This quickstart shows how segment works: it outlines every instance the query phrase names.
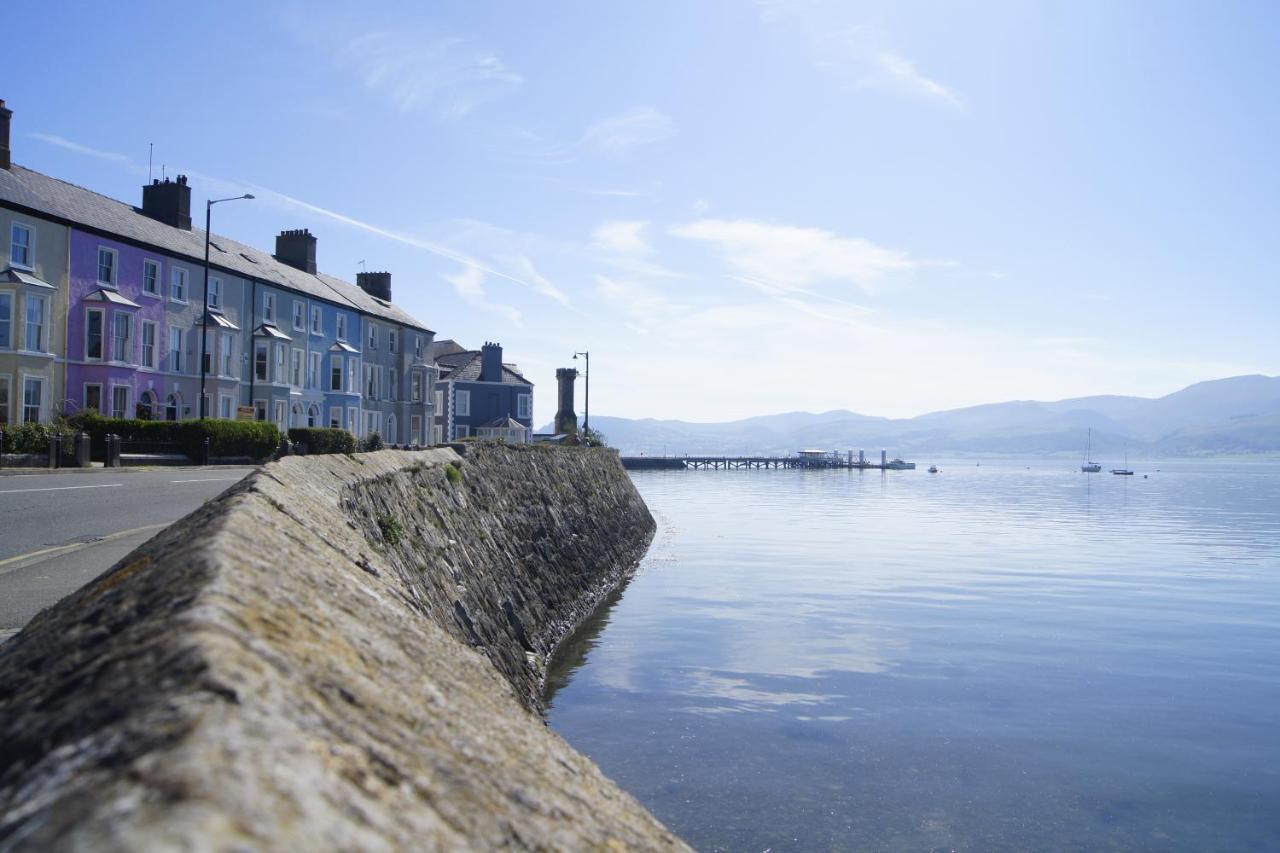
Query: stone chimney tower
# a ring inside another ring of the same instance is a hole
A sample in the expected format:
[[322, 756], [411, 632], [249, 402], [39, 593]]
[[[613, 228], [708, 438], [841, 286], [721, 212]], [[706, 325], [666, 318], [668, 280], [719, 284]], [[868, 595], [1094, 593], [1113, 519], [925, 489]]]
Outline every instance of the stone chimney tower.
[[559, 434], [576, 435], [578, 431], [578, 424], [576, 414], [574, 410], [574, 389], [578, 371], [573, 368], [561, 368], [556, 370], [556, 377], [558, 384], [558, 407], [554, 423], [554, 433]]
[[275, 258], [281, 262], [307, 273], [315, 275], [317, 271], [316, 254], [317, 238], [307, 229], [283, 230], [276, 238], [276, 247]]
[[5, 101], [0, 98], [0, 168], [7, 170], [11, 168], [10, 132], [12, 111], [5, 106]]

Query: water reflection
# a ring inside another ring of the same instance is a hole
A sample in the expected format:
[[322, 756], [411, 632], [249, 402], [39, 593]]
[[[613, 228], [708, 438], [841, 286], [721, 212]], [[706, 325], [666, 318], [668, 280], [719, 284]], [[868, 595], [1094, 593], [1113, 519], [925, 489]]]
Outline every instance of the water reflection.
[[810, 472], [645, 473], [636, 479], [662, 530], [639, 576], [568, 643], [552, 675], [549, 722], [691, 842], [704, 849], [892, 849], [943, 846], [977, 849], [1085, 847], [1258, 848], [1280, 845], [1280, 821], [1267, 806], [1280, 796], [1280, 750], [1270, 732], [1280, 683], [1280, 466], [1161, 463], [1132, 478], [1081, 475], [1067, 462], [966, 465], [953, 461], [937, 476]]

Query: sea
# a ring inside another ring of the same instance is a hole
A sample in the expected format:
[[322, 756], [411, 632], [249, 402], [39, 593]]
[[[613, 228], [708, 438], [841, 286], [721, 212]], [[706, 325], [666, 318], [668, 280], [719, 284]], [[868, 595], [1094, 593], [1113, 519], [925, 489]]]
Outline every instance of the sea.
[[548, 683], [549, 724], [680, 836], [700, 850], [1145, 850], [1250, 851], [1280, 849], [1280, 462], [1133, 461], [1134, 477], [1084, 473], [1070, 460], [925, 460], [916, 471], [635, 471], [634, 480], [660, 527], [638, 574], [561, 648]]

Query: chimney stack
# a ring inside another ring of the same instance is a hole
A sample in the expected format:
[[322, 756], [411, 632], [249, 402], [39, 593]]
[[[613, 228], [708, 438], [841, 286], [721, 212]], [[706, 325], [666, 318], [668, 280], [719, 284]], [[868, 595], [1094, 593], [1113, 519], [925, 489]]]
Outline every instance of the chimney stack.
[[313, 275], [317, 272], [316, 257], [316, 246], [317, 240], [308, 229], [284, 230], [276, 238], [275, 258], [281, 262], [300, 270]]
[[11, 158], [10, 137], [11, 119], [13, 112], [6, 107], [4, 99], [0, 99], [0, 169], [9, 170], [12, 164]]
[[189, 231], [193, 228], [190, 214], [191, 202], [191, 191], [185, 175], [178, 175], [176, 180], [155, 180], [149, 185], [144, 186], [142, 209], [143, 214], [158, 221], [180, 229]]
[[486, 341], [482, 349], [480, 382], [502, 382], [502, 348], [500, 344]]
[[357, 276], [357, 285], [369, 295], [387, 302], [391, 302], [391, 274], [387, 272], [359, 272]]
[[556, 377], [558, 385], [558, 407], [554, 422], [554, 432], [558, 434], [577, 435], [578, 425], [576, 414], [574, 410], [574, 395], [575, 381], [579, 371], [573, 368], [561, 368], [556, 370]]

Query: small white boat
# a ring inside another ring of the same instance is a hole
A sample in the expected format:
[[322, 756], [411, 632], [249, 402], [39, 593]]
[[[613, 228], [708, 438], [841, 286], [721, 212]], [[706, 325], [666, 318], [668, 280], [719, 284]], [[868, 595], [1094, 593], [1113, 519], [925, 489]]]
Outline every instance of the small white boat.
[[936, 474], [939, 470], [936, 465], [932, 465], [927, 469], [928, 473], [932, 473]]
[[1088, 433], [1084, 458], [1081, 467], [1081, 471], [1085, 473], [1099, 473], [1102, 469], [1101, 464], [1091, 461], [1091, 427]]

